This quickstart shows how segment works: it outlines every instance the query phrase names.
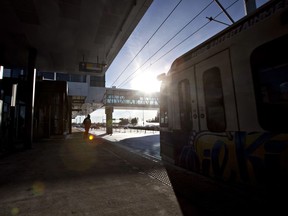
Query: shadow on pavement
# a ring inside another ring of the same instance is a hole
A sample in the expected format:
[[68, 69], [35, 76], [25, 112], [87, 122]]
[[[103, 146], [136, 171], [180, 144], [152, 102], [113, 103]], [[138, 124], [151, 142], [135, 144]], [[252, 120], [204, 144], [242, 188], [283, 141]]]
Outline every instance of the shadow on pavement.
[[263, 188], [263, 190], [244, 190], [240, 188], [236, 189], [235, 187], [228, 186], [196, 174], [187, 173], [181, 172], [170, 165], [165, 165], [166, 170], [170, 181], [184, 216], [192, 215], [191, 212], [194, 212], [193, 206], [196, 206], [201, 209], [206, 210], [200, 212], [210, 216], [223, 216], [264, 215], [280, 215], [287, 211], [287, 188], [284, 183], [279, 185], [275, 182], [272, 188]]

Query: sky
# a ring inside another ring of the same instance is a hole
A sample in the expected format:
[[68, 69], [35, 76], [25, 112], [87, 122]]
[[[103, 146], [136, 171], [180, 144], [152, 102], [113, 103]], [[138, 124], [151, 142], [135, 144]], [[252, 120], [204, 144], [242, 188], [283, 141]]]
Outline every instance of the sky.
[[[106, 87], [110, 87], [114, 86], [117, 88], [156, 92], [160, 90], [160, 83], [157, 79], [157, 76], [162, 73], [167, 73], [174, 60], [227, 27], [232, 24], [228, 17], [224, 14], [219, 6], [214, 0], [154, 0], [108, 69], [106, 73]], [[224, 7], [235, 22], [245, 16], [245, 11], [244, 0], [218, 0], [220, 4]], [[157, 110], [150, 111], [136, 110], [114, 110], [113, 115], [114, 118], [130, 118], [138, 117], [142, 122], [144, 113], [144, 121], [154, 118], [157, 114]], [[105, 111], [101, 109], [91, 113], [92, 122], [102, 122], [105, 117]], [[269, 0], [256, 0], [257, 8]], [[212, 17], [217, 21], [211, 21], [206, 17]]]

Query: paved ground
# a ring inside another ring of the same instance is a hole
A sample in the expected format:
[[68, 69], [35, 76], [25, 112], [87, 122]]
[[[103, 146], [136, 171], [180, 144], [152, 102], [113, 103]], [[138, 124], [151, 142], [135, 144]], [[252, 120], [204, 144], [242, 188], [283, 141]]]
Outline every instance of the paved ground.
[[[97, 215], [102, 216], [155, 215], [172, 216], [183, 215], [177, 199], [165, 175], [165, 169], [158, 162], [145, 158], [112, 144], [103, 139], [97, 138], [90, 142], [83, 142], [82, 133], [74, 133], [63, 139], [54, 139], [44, 140], [33, 145], [33, 149], [4, 157], [0, 161], [0, 216], [21, 215], [37, 216], [50, 215]], [[188, 210], [195, 215], [204, 215], [202, 211], [191, 205]]]
[[[271, 184], [271, 187], [259, 189], [257, 193], [252, 191], [245, 193], [243, 189], [239, 188], [232, 188], [226, 185], [219, 184], [204, 177], [196, 174], [180, 172], [173, 167], [165, 165], [165, 168], [147, 169], [152, 171], [146, 173], [149, 175], [171, 186], [176, 194], [177, 200], [181, 208], [183, 215], [197, 215], [201, 214], [210, 215], [230, 215], [236, 216], [237, 215], [281, 215], [285, 212], [287, 212], [287, 200], [286, 196], [288, 192], [287, 188], [287, 184], [280, 183], [275, 175], [275, 182]], [[146, 131], [126, 129], [116, 129], [111, 136], [106, 134], [105, 135], [105, 130], [95, 130], [91, 132], [105, 139], [110, 141], [117, 146], [119, 146], [137, 154], [151, 158], [161, 162], [160, 151], [160, 137], [158, 131]], [[195, 214], [195, 204], [201, 210]], [[142, 167], [139, 163], [137, 166]]]
[[[162, 165], [161, 160], [146, 153], [157, 153], [157, 144], [151, 145], [153, 150], [149, 151], [139, 148], [139, 140], [147, 144], [155, 138], [148, 134], [124, 135], [116, 132], [111, 136], [99, 131], [94, 140], [87, 142], [83, 140], [83, 132], [75, 132], [65, 138], [46, 139], [34, 144], [31, 150], [15, 153], [0, 159], [0, 216], [7, 216], [26, 215], [30, 216], [47, 215], [60, 216], [75, 215], [118, 216], [146, 216], [179, 216], [206, 216], [255, 215], [268, 214], [264, 207], [269, 207], [270, 215], [280, 215], [279, 210], [286, 207], [286, 196], [278, 196], [279, 188], [275, 187], [275, 191], [269, 200], [265, 204], [249, 201], [247, 196], [234, 196], [226, 189], [200, 176], [181, 173], [172, 168]], [[271, 200], [278, 200], [272, 206]]]

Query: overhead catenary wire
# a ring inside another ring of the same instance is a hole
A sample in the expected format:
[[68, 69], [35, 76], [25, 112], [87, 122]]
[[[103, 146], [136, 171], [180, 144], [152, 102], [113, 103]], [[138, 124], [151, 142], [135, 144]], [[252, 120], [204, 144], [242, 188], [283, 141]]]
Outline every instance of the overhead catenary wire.
[[118, 76], [114, 82], [113, 81], [112, 86], [114, 85], [126, 70], [136, 58], [139, 55], [149, 42], [155, 35], [163, 25], [168, 19], [171, 15], [176, 9], [180, 4], [183, 1], [181, 0], [180, 0], [168, 15], [164, 20], [154, 32], [147, 41], [142, 47], [136, 54], [133, 58], [128, 64], [122, 71]]
[[141, 68], [152, 58], [161, 50], [171, 41], [179, 34], [190, 24], [199, 16], [215, 1], [213, 0], [211, 1], [209, 2], [211, 3], [209, 3], [197, 14], [188, 22], [166, 42], [151, 56], [139, 67], [131, 74], [118, 86], [122, 86], [124, 82], [125, 84], [127, 80]]
[[[187, 23], [172, 37], [164, 44], [151, 56], [139, 67], [123, 81], [119, 85], [119, 87], [124, 86], [122, 85], [126, 84], [127, 80], [133, 75], [141, 68], [152, 58], [161, 50], [171, 41], [179, 34], [192, 22], [206, 10], [214, 1], [215, 0], [213, 0], [206, 6], [196, 15]], [[150, 66], [152, 65], [151, 63]]]
[[[157, 62], [172, 51], [183, 43], [194, 35], [206, 26], [212, 21], [210, 20], [207, 22], [199, 28], [184, 39], [181, 42], [177, 44], [168, 51], [161, 56], [147, 67], [145, 70], [147, 69]], [[147, 63], [150, 59], [156, 55], [156, 53], [160, 51], [164, 46], [163, 46], [159, 49], [150, 57], [140, 66], [132, 73], [121, 83], [120, 83], [119, 87], [123, 86], [124, 85], [130, 80], [131, 80], [131, 76], [135, 75], [135, 73]], [[200, 13], [195, 16], [199, 16], [202, 12], [204, 12], [207, 7], [210, 6], [211, 2], [210, 2]], [[228, 9], [233, 6], [233, 5], [239, 1], [240, 0], [236, 0], [229, 6], [225, 9]], [[221, 15], [223, 12], [222, 10], [221, 12], [217, 14], [214, 18], [214, 19]], [[179, 34], [179, 32], [178, 32], [175, 34]], [[191, 23], [189, 20], [189, 24]], [[179, 30], [182, 31], [183, 29]], [[134, 78], [133, 76], [132, 80]], [[186, 24], [185, 27], [187, 26]], [[165, 45], [167, 44], [166, 42]], [[214, 0], [212, 2], [213, 3]], [[194, 18], [193, 19], [194, 21]], [[174, 39], [174, 36], [173, 37]]]

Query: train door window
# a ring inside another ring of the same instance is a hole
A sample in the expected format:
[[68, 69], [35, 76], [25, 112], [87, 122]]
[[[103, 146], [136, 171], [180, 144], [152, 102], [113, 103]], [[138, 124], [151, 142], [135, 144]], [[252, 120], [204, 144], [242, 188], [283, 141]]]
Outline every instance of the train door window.
[[[168, 92], [166, 88], [168, 87], [163, 87], [165, 88], [161, 89], [161, 93], [160, 100], [161, 101], [160, 106], [160, 126], [163, 127], [167, 127], [168, 125], [168, 101], [167, 92]], [[163, 85], [165, 85], [164, 83]]]
[[225, 131], [226, 127], [225, 109], [224, 106], [223, 92], [221, 80], [221, 76], [220, 71], [218, 67], [213, 67], [213, 68], [206, 70], [203, 74], [203, 81], [204, 95], [206, 107], [206, 112], [207, 126], [210, 131], [221, 132], [221, 131]]
[[179, 82], [178, 87], [179, 104], [180, 118], [181, 129], [183, 130], [187, 130], [187, 131], [192, 129], [192, 121], [191, 104], [190, 87], [189, 80], [186, 79]]
[[288, 108], [288, 59], [286, 54], [288, 49], [288, 37], [287, 35], [262, 45], [254, 50], [251, 56], [251, 65], [253, 76], [258, 115], [258, 121], [263, 129], [271, 131], [288, 131], [288, 114], [287, 116]]

